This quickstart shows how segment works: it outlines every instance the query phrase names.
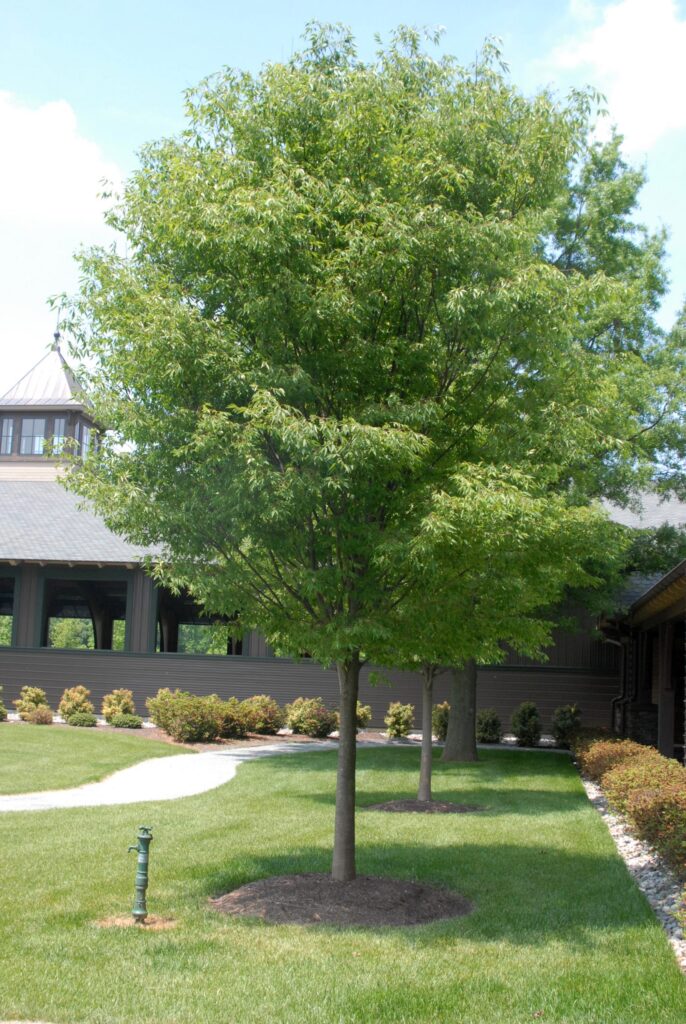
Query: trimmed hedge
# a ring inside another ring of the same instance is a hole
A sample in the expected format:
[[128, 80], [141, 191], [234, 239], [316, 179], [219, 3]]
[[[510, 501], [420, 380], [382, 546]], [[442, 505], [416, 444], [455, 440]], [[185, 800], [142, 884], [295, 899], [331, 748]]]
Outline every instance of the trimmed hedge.
[[275, 735], [285, 725], [286, 715], [284, 711], [270, 695], [256, 695], [246, 699], [242, 703], [249, 720], [249, 731], [259, 734], [268, 735]]
[[601, 781], [610, 806], [621, 813], [626, 813], [629, 796], [638, 791], [658, 791], [665, 787], [681, 784], [686, 786], [686, 770], [675, 761], [664, 757], [652, 748], [644, 748], [644, 752], [627, 757], [613, 768], [605, 772]]
[[577, 759], [583, 771], [600, 784], [612, 808], [627, 817], [638, 837], [650, 843], [681, 876], [686, 877], [686, 768], [674, 760], [664, 757], [656, 750], [629, 740], [603, 740], [589, 743], [578, 752]]
[[645, 754], [646, 750], [652, 750], [657, 754], [654, 748], [650, 748], [631, 740], [607, 739], [588, 743], [577, 748], [576, 753], [577, 759], [583, 773], [594, 781], [600, 781], [605, 773], [628, 758]]

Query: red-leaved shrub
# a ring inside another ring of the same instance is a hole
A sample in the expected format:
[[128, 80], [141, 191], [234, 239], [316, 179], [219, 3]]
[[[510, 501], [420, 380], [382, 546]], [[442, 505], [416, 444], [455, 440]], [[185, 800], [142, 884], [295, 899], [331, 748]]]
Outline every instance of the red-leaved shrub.
[[587, 746], [581, 746], [577, 751], [577, 758], [582, 772], [594, 781], [599, 781], [605, 773], [627, 759], [639, 755], [644, 755], [646, 751], [654, 749], [630, 740], [607, 739], [594, 742]]
[[626, 812], [639, 837], [654, 845], [671, 866], [682, 875], [686, 875], [686, 769], [673, 762], [668, 762], [681, 773], [681, 781], [677, 783], [663, 784], [657, 789], [641, 789], [630, 793], [626, 802]]
[[632, 756], [604, 773], [600, 783], [611, 807], [621, 813], [627, 812], [627, 801], [632, 793], [644, 790], [658, 790], [664, 787], [681, 784], [686, 787], [686, 770], [675, 761], [664, 757], [652, 748], [644, 747], [642, 754]]

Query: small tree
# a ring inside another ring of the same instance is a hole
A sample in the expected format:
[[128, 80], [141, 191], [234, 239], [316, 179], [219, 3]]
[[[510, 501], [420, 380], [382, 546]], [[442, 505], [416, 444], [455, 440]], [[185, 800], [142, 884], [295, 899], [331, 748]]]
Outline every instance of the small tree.
[[108, 222], [127, 238], [127, 252], [94, 250], [81, 256], [82, 290], [68, 317], [78, 352], [89, 358], [88, 387], [99, 419], [113, 428], [97, 451], [68, 482], [93, 500], [111, 527], [138, 543], [162, 546], [155, 572], [167, 585], [186, 585], [211, 614], [241, 613], [241, 627], [261, 629], [278, 653], [308, 652], [324, 665], [336, 664], [340, 689], [340, 731], [332, 876], [354, 878], [355, 720], [360, 667], [394, 633], [389, 621], [418, 586], [403, 553], [432, 529], [443, 530], [443, 505], [456, 477], [480, 491], [494, 479], [533, 480], [533, 494], [558, 493], [561, 508], [578, 510], [599, 492], [621, 494], [651, 462], [656, 445], [679, 437], [680, 379], [672, 374], [671, 352], [652, 339], [650, 313], [662, 286], [660, 242], [635, 233], [629, 248], [622, 216], [597, 217], [581, 241], [572, 233], [579, 180], [616, 172], [615, 195], [628, 182], [603, 149], [588, 145], [592, 101], [583, 93], [560, 105], [546, 92], [526, 99], [507, 80], [497, 51], [490, 44], [469, 68], [427, 56], [416, 33], [402, 28], [372, 62], [360, 61], [349, 32], [312, 25], [305, 51], [252, 75], [225, 70], [187, 95], [188, 128], [180, 137], [149, 145]]

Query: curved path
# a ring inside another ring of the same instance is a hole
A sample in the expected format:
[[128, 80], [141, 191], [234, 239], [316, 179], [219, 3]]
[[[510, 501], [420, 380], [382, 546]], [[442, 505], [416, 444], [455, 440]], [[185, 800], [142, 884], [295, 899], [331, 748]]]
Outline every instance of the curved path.
[[114, 773], [101, 781], [74, 788], [13, 795], [0, 795], [0, 812], [56, 809], [78, 807], [111, 805], [170, 800], [197, 794], [216, 788], [233, 778], [239, 765], [245, 761], [276, 754], [299, 753], [305, 750], [327, 750], [337, 748], [337, 743], [310, 742], [265, 744], [186, 755], [188, 754], [146, 760]]

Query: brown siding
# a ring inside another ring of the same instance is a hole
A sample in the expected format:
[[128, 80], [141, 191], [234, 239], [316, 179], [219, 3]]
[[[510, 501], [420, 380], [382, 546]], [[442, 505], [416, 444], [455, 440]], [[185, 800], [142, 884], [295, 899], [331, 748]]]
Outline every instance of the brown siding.
[[[235, 695], [240, 698], [259, 693], [269, 693], [282, 704], [300, 696], [322, 696], [331, 706], [338, 703], [337, 674], [312, 662], [292, 662], [284, 659], [251, 657], [208, 657], [178, 654], [150, 655], [100, 651], [24, 650], [9, 648], [0, 650], [0, 672], [6, 704], [16, 697], [22, 684], [38, 685], [45, 689], [51, 706], [56, 707], [64, 687], [81, 683], [90, 688], [98, 711], [103, 694], [122, 685], [133, 690], [139, 711], [144, 712], [145, 699], [161, 687], [182, 688], [200, 694], [215, 692], [224, 697]], [[550, 716], [555, 706], [576, 701], [582, 708], [584, 724], [610, 726], [611, 700], [619, 691], [619, 676], [530, 668], [518, 669], [498, 668], [479, 671], [478, 707], [495, 707], [506, 728], [513, 709], [524, 699], [535, 701], [542, 715], [545, 729], [549, 728]], [[398, 700], [420, 707], [420, 677], [408, 672], [390, 672], [393, 686], [370, 686], [365, 669], [359, 698], [372, 706], [375, 725], [381, 726], [389, 701]], [[449, 678], [446, 672], [436, 680], [436, 702], [447, 698]]]

